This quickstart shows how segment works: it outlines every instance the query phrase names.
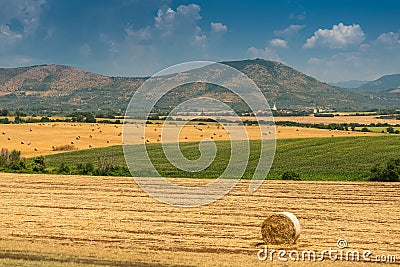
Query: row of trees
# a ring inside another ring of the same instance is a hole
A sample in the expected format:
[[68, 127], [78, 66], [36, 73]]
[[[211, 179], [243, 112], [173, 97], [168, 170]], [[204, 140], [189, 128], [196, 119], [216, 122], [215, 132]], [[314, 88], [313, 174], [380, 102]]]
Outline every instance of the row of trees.
[[107, 176], [131, 176], [128, 168], [124, 166], [119, 166], [114, 163], [114, 159], [104, 156], [99, 157], [99, 162], [97, 167], [91, 162], [72, 164], [68, 165], [63, 161], [58, 167], [49, 169], [44, 156], [38, 156], [29, 161], [21, 157], [21, 152], [16, 150], [9, 151], [7, 148], [2, 148], [0, 154], [0, 171], [9, 172], [34, 173], [64, 174], [86, 175]]

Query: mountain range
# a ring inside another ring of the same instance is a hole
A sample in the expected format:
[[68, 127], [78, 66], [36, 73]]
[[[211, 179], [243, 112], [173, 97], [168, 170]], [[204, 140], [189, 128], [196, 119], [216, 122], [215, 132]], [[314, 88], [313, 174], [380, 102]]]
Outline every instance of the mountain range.
[[[55, 65], [38, 65], [29, 67], [11, 68], [0, 68], [0, 109], [21, 110], [38, 114], [45, 113], [51, 113], [64, 114], [75, 110], [123, 112], [135, 91], [146, 79], [142, 77], [112, 77], [100, 75], [69, 66]], [[231, 61], [222, 63], [242, 71], [255, 82], [264, 94], [271, 105], [275, 104], [280, 109], [297, 109], [301, 110], [312, 109], [316, 107], [339, 110], [350, 110], [391, 109], [400, 107], [400, 98], [399, 81], [400, 75], [387, 78], [386, 76], [376, 81], [370, 82], [356, 89], [347, 89], [321, 82], [294, 69], [281, 63], [259, 59], [253, 60]], [[193, 84], [182, 88], [177, 88], [176, 92], [165, 97], [168, 107], [175, 105], [188, 98], [196, 96], [208, 96], [223, 100], [229, 99], [233, 107], [240, 102], [238, 98], [221, 89], [206, 85]]]

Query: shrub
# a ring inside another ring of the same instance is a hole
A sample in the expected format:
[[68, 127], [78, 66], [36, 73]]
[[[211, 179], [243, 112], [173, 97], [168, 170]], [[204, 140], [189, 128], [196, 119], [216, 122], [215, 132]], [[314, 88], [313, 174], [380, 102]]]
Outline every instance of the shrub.
[[66, 144], [68, 145], [57, 146], [59, 147], [55, 146], [53, 147], [53, 151], [69, 151], [78, 150], [73, 146], [75, 145]]
[[35, 172], [44, 172], [46, 168], [45, 159], [43, 156], [39, 156], [34, 158], [33, 159], [33, 165], [32, 170]]
[[94, 166], [92, 162], [88, 162], [86, 163], [79, 163], [77, 166], [77, 174], [86, 175], [92, 175], [94, 172]]
[[284, 172], [281, 179], [284, 180], [301, 180], [300, 178], [300, 174], [294, 171], [288, 171]]
[[62, 174], [70, 174], [71, 172], [70, 167], [64, 162], [63, 161], [57, 170], [56, 169], [57, 173]]
[[8, 149], [2, 149], [2, 157], [5, 157], [6, 165], [9, 168], [13, 170], [22, 170], [26, 168], [25, 160], [21, 158], [21, 152], [16, 150], [11, 150], [13, 151], [9, 152]]
[[398, 159], [392, 159], [388, 161], [385, 165], [378, 164], [374, 166], [371, 170], [370, 182], [371, 181], [392, 182], [400, 182], [400, 158]]
[[387, 130], [387, 132], [393, 134], [395, 131], [393, 127], [389, 127], [385, 130]]

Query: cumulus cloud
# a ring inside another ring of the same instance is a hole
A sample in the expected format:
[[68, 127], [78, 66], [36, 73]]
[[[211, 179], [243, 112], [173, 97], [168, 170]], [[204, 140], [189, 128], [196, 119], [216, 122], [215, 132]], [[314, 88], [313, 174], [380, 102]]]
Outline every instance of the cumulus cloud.
[[293, 24], [288, 27], [282, 30], [278, 30], [274, 31], [274, 34], [279, 37], [286, 38], [290, 37], [298, 33], [301, 29], [305, 28], [305, 25], [301, 25]]
[[393, 48], [400, 47], [400, 35], [399, 33], [389, 32], [388, 33], [384, 33], [379, 36], [376, 41], [377, 44], [381, 44], [382, 45], [386, 48]]
[[254, 47], [250, 47], [248, 50], [248, 53], [252, 59], [259, 58], [261, 58], [267, 60], [277, 61], [282, 62], [281, 58], [279, 56], [276, 51], [272, 49], [267, 47], [263, 49], [259, 49]]
[[211, 22], [211, 31], [214, 32], [226, 32], [227, 30], [227, 26], [221, 23]]
[[159, 9], [155, 18], [155, 28], [159, 30], [163, 37], [167, 37], [173, 35], [174, 33], [185, 34], [196, 32], [198, 27], [197, 21], [201, 19], [200, 12], [200, 6], [193, 4], [188, 5], [181, 5], [175, 10], [169, 7], [165, 9]]
[[271, 45], [275, 47], [287, 48], [287, 41], [282, 39], [272, 39], [270, 42]]
[[350, 25], [344, 25], [342, 22], [337, 25], [333, 25], [332, 29], [320, 29], [316, 31], [312, 37], [307, 40], [303, 47], [306, 48], [313, 48], [317, 46], [323, 46], [328, 47], [332, 49], [342, 49], [352, 45], [358, 45], [362, 43], [365, 39], [365, 35], [360, 25], [356, 24]]
[[153, 44], [153, 48], [160, 46], [176, 47], [173, 45], [179, 43], [178, 47], [182, 47], [182, 44], [187, 44], [190, 46], [203, 49], [204, 48], [209, 47], [209, 42], [219, 42], [222, 36], [222, 33], [227, 32], [228, 26], [220, 22], [210, 22], [211, 27], [210, 31], [204, 31], [199, 25], [199, 20], [203, 19], [200, 13], [201, 9], [199, 5], [193, 4], [181, 5], [174, 9], [167, 6], [158, 10], [154, 19], [154, 24], [145, 26], [145, 27], [136, 30], [132, 25], [128, 24], [125, 28], [125, 33], [126, 41], [131, 43], [139, 45], [145, 40], [147, 45]]

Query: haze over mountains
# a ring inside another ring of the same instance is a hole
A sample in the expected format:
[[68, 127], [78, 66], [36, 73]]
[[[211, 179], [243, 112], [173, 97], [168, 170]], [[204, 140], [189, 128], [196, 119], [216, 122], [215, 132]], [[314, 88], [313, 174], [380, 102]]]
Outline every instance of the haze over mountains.
[[[39, 114], [43, 112], [65, 113], [75, 110], [95, 111], [106, 110], [117, 112], [123, 112], [137, 88], [144, 82], [146, 78], [128, 77], [111, 77], [94, 74], [74, 67], [55, 65], [42, 65], [18, 68], [0, 68], [0, 104], [3, 109], [14, 110], [18, 109]], [[361, 89], [346, 89], [324, 83], [317, 80], [281, 63], [257, 59], [255, 60], [247, 60], [223, 62], [245, 73], [258, 85], [271, 105], [276, 104], [279, 109], [297, 109], [304, 110], [319, 107], [338, 110], [354, 110], [391, 109], [400, 107], [400, 87], [400, 75], [387, 77], [363, 85]], [[188, 98], [207, 95], [225, 101], [229, 99], [230, 105], [234, 106], [241, 101], [235, 96], [230, 96], [228, 92], [212, 86], [197, 84], [178, 88], [176, 92], [166, 96], [169, 107], [177, 104]], [[387, 86], [395, 86], [389, 90], [385, 90]]]
[[369, 81], [351, 80], [347, 81], [333, 82], [327, 83], [330, 85], [339, 87], [344, 88], [349, 88], [353, 89], [354, 88], [358, 88], [369, 82]]

